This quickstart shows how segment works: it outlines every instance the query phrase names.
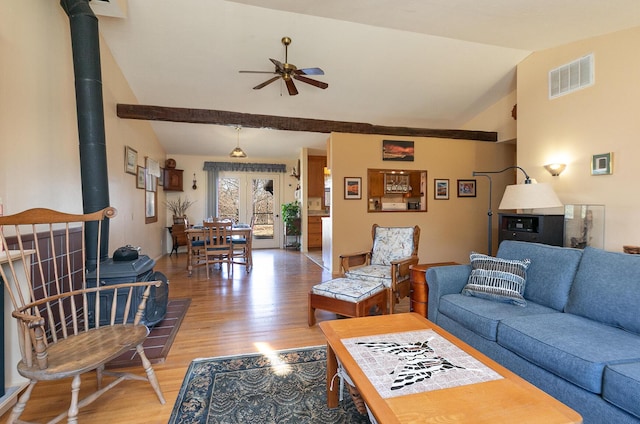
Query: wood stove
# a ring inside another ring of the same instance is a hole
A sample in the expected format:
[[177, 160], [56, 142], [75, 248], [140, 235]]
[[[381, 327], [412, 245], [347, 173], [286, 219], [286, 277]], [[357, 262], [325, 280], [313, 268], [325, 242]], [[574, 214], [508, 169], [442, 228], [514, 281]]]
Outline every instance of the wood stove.
[[[159, 280], [163, 282], [159, 287], [151, 287], [151, 292], [147, 302], [145, 313], [141, 323], [149, 327], [158, 323], [165, 317], [167, 308], [169, 290], [169, 286], [166, 276], [160, 272], [154, 272], [155, 261], [144, 255], [140, 255], [137, 259], [130, 261], [115, 261], [110, 258], [100, 263], [100, 285], [106, 286], [129, 282]], [[101, 325], [109, 323], [110, 318], [108, 314], [114, 295], [113, 291], [100, 292], [99, 300], [100, 304], [100, 314], [99, 321]], [[117, 305], [119, 317], [124, 313], [126, 294], [118, 295]], [[90, 304], [89, 319], [93, 322], [95, 318], [95, 296], [89, 299]], [[87, 274], [87, 286], [96, 287], [96, 271]], [[141, 300], [144, 288], [136, 288], [134, 295], [135, 305]], [[131, 308], [126, 322], [133, 322], [136, 314], [135, 308]]]

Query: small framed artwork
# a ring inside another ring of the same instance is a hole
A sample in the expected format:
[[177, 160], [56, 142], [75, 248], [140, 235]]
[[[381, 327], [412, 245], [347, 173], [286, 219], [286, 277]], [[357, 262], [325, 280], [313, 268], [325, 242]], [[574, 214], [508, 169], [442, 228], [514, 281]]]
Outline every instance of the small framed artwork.
[[148, 168], [145, 168], [145, 187], [146, 191], [156, 192], [157, 188], [157, 179], [158, 178], [153, 175], [152, 174]]
[[137, 151], [132, 148], [128, 146], [125, 146], [125, 172], [130, 174], [137, 175]]
[[362, 198], [362, 179], [359, 177], [344, 177], [344, 199], [349, 200], [356, 200]]
[[414, 141], [383, 140], [383, 144], [382, 148], [383, 152], [383, 161], [414, 161]]
[[458, 188], [458, 197], [476, 197], [476, 179], [472, 180], [457, 180]]
[[439, 200], [445, 200], [449, 199], [449, 179], [434, 179], [434, 199]]
[[145, 224], [157, 222], [158, 219], [157, 214], [157, 192], [149, 191], [145, 191]]
[[612, 162], [612, 153], [608, 153], [593, 155], [592, 158], [591, 175], [609, 175], [613, 173]]
[[141, 166], [137, 166], [137, 173], [136, 188], [141, 189], [145, 189], [145, 170], [146, 169]]

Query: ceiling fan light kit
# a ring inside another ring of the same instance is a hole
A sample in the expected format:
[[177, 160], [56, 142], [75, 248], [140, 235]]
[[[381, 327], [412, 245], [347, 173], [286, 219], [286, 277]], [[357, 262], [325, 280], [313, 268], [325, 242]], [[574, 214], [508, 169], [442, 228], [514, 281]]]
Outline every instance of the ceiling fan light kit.
[[309, 78], [303, 75], [324, 75], [324, 71], [319, 68], [306, 68], [298, 69], [295, 65], [288, 63], [288, 47], [292, 41], [290, 37], [284, 37], [280, 40], [285, 47], [285, 62], [283, 63], [275, 59], [269, 59], [275, 66], [274, 72], [268, 71], [238, 71], [241, 73], [257, 73], [274, 74], [275, 76], [254, 87], [253, 90], [258, 90], [280, 79], [284, 81], [288, 91], [289, 95], [297, 95], [298, 91], [293, 80], [297, 80], [322, 89], [326, 89], [329, 85], [324, 82]]

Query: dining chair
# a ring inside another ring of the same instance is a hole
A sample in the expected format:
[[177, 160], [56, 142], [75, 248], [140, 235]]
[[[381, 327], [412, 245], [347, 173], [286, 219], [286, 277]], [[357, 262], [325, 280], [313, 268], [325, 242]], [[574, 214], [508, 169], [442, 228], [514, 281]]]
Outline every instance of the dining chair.
[[232, 222], [229, 220], [224, 220], [220, 221], [208, 222], [203, 223], [204, 229], [204, 247], [203, 251], [205, 258], [205, 263], [207, 279], [209, 278], [209, 266], [215, 264], [227, 264], [227, 274], [230, 275], [232, 268], [232, 264], [233, 246], [231, 241], [232, 231]]
[[235, 264], [244, 265], [247, 273], [251, 272], [252, 266], [252, 247], [253, 231], [255, 219], [255, 214], [251, 219], [250, 224], [237, 224], [237, 228], [245, 229], [244, 225], [249, 230], [239, 234], [234, 229], [231, 240], [233, 248], [232, 253], [232, 263]]
[[372, 227], [372, 234], [373, 244], [371, 250], [344, 255], [340, 255], [342, 270], [346, 278], [360, 280], [379, 281], [388, 289], [389, 312], [393, 313], [395, 303], [410, 294], [409, 266], [419, 263], [418, 252], [420, 230], [419, 226], [407, 227], [383, 227], [375, 223]]

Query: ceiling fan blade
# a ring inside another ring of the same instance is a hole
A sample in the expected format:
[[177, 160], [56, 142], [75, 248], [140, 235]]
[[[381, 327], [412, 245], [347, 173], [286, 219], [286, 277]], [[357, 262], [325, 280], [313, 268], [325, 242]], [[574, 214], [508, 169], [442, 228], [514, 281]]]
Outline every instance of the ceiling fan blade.
[[288, 78], [290, 79], [285, 79], [286, 84], [288, 91], [291, 96], [299, 94], [292, 79]]
[[327, 83], [308, 78], [300, 75], [293, 75], [293, 78], [306, 83], [317, 87], [322, 89], [326, 89], [329, 85]]
[[268, 74], [277, 74], [277, 72], [271, 71], [256, 71], [244, 70], [240, 70], [239, 73], [251, 73]]
[[261, 89], [262, 88], [272, 83], [280, 78], [280, 76], [278, 75], [252, 88], [255, 90]]
[[283, 73], [284, 71], [284, 65], [279, 61], [271, 58], [269, 59], [276, 67], [276, 71], [280, 73]]
[[294, 72], [299, 75], [324, 75], [324, 71], [321, 69], [316, 67], [314, 68], [306, 68], [298, 69]]

